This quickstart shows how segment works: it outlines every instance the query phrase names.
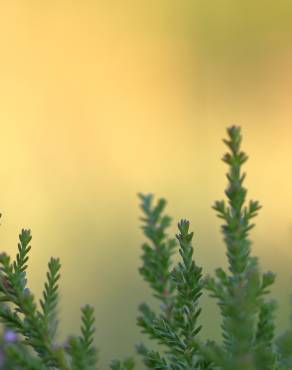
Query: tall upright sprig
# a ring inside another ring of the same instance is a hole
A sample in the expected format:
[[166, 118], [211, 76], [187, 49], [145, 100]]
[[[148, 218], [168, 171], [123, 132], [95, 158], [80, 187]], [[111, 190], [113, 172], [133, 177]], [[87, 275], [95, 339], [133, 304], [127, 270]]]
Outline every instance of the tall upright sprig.
[[95, 367], [97, 360], [97, 351], [93, 344], [95, 328], [94, 327], [94, 311], [92, 307], [86, 304], [81, 310], [82, 313], [81, 318], [82, 323], [81, 328], [81, 336], [77, 337], [71, 337], [68, 342], [67, 351], [71, 357], [70, 365], [72, 370], [78, 370], [82, 369], [91, 370], [95, 369]]
[[142, 257], [143, 265], [139, 268], [139, 272], [150, 285], [154, 293], [153, 294], [162, 304], [161, 309], [168, 318], [171, 313], [174, 289], [175, 287], [170, 276], [172, 261], [172, 256], [175, 252], [176, 242], [174, 238], [169, 238], [166, 232], [167, 228], [171, 225], [171, 218], [167, 215], [162, 214], [166, 205], [165, 199], [159, 199], [156, 206], [152, 206], [153, 196], [152, 194], [145, 195], [141, 194], [137, 194], [142, 202], [140, 206], [144, 213], [144, 217], [140, 218], [143, 222], [142, 230], [149, 241], [142, 244], [143, 253]]
[[197, 266], [193, 258], [193, 254], [194, 250], [192, 244], [193, 232], [189, 232], [189, 221], [185, 220], [181, 220], [178, 224], [178, 228], [180, 233], [176, 235], [180, 245], [179, 253], [182, 259], [173, 271], [172, 276], [176, 286], [176, 298], [174, 308], [174, 328], [180, 340], [178, 344], [179, 352], [179, 356], [173, 356], [174, 363], [180, 363], [181, 369], [211, 369], [212, 361], [202, 361], [198, 359], [199, 351], [197, 343], [197, 335], [203, 327], [197, 324], [197, 320], [201, 312], [199, 305], [199, 299], [202, 294], [203, 285], [202, 272], [202, 268]]
[[58, 292], [58, 281], [60, 278], [60, 271], [61, 265], [58, 258], [51, 258], [48, 264], [47, 281], [45, 284], [45, 288], [43, 292], [43, 299], [40, 300], [40, 304], [42, 309], [42, 317], [47, 331], [49, 336], [53, 339], [55, 338], [58, 323], [57, 316]]
[[[148, 240], [142, 246], [143, 253], [142, 258], [143, 263], [139, 270], [145, 281], [147, 281], [152, 289], [154, 297], [158, 299], [161, 303], [161, 315], [167, 322], [171, 319], [174, 300], [174, 293], [175, 285], [171, 277], [172, 259], [176, 245], [176, 240], [168, 237], [166, 231], [171, 223], [171, 218], [167, 215], [162, 214], [167, 202], [163, 199], [159, 199], [155, 207], [153, 204], [153, 194], [146, 195], [139, 193], [138, 195], [141, 201], [141, 208], [144, 214], [142, 218], [143, 224], [142, 228]], [[142, 329], [143, 332], [148, 334], [151, 339], [159, 339], [156, 331], [153, 326], [157, 319], [157, 315], [145, 302], [138, 307], [141, 314], [138, 318], [137, 323]], [[151, 352], [142, 344], [136, 347], [138, 351], [144, 358], [144, 363], [146, 360], [146, 354]]]
[[[261, 207], [257, 201], [250, 201], [248, 205], [244, 207], [247, 191], [242, 185], [245, 178], [245, 173], [241, 173], [242, 166], [248, 158], [246, 154], [240, 150], [242, 137], [239, 127], [233, 126], [227, 129], [228, 139], [224, 141], [230, 151], [224, 155], [223, 160], [229, 167], [229, 172], [227, 173], [228, 185], [225, 193], [228, 199], [228, 205], [223, 201], [216, 201], [213, 207], [217, 212], [218, 216], [224, 220], [222, 231], [227, 249], [227, 254], [229, 265], [230, 276], [219, 267], [216, 271], [217, 279], [206, 277], [206, 288], [212, 292], [212, 296], [218, 298], [223, 319], [222, 323], [224, 350], [214, 346], [214, 351], [208, 349], [208, 355], [219, 365], [224, 364], [224, 369], [229, 369], [256, 370], [259, 357], [265, 369], [274, 369], [275, 358], [271, 346], [274, 327], [272, 322], [275, 305], [263, 302], [262, 296], [269, 292], [265, 289], [275, 281], [275, 275], [270, 272], [263, 274], [261, 279], [258, 267], [257, 258], [250, 256], [250, 241], [248, 237], [249, 231], [255, 226], [250, 221]], [[264, 337], [263, 333], [267, 328], [270, 334]], [[259, 315], [259, 322], [256, 331], [256, 323], [257, 315]]]
[[154, 296], [162, 301], [162, 312], [158, 315], [145, 304], [140, 305], [139, 309], [142, 314], [138, 319], [138, 325], [142, 328], [142, 332], [147, 333], [151, 339], [155, 339], [166, 348], [165, 353], [147, 349], [144, 345], [137, 346], [138, 352], [143, 355], [145, 365], [149, 368], [164, 369], [206, 369], [211, 365], [211, 361], [201, 361], [196, 343], [196, 336], [202, 328], [197, 325], [197, 319], [201, 311], [198, 307], [198, 302], [204, 282], [201, 278], [201, 270], [193, 260], [193, 249], [192, 244], [193, 233], [189, 231], [189, 221], [181, 220], [178, 224], [179, 233], [176, 237], [180, 246], [179, 250], [182, 260], [175, 269], [171, 269], [171, 256], [174, 252], [175, 240], [169, 239], [167, 243], [165, 228], [170, 224], [170, 217], [161, 215], [166, 203], [161, 198], [155, 207], [151, 207], [152, 195], [139, 195], [143, 202], [141, 206], [147, 217], [141, 219], [144, 221], [143, 230], [152, 243], [152, 247], [146, 242], [143, 246], [143, 265], [140, 271], [145, 280], [149, 282], [154, 292]]

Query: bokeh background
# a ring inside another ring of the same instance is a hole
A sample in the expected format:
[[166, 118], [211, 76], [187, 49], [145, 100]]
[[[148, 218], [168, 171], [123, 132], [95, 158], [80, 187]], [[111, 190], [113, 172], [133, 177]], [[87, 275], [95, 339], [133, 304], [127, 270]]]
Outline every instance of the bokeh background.
[[[213, 274], [215, 268], [228, 266], [220, 231], [220, 223], [211, 207], [214, 201], [224, 196], [226, 166], [220, 160], [225, 151], [222, 140], [226, 135], [226, 127], [232, 124], [241, 125], [244, 137], [243, 148], [251, 158], [245, 167], [250, 198], [259, 200], [263, 206], [251, 236], [253, 243], [252, 254], [259, 257], [262, 271], [272, 270], [277, 273], [276, 283], [270, 292], [279, 302], [276, 322], [278, 334], [289, 325], [289, 296], [292, 292], [291, 282], [292, 248], [292, 185], [291, 164], [292, 146], [291, 61], [292, 2], [283, 0], [272, 2], [261, 1], [143, 0], [62, 0], [54, 1], [12, 0], [0, 2], [0, 159], [1, 249], [15, 256], [20, 228], [31, 228], [33, 235], [29, 274], [30, 286], [37, 296], [41, 295], [48, 260], [52, 255], [61, 257], [62, 266], [60, 316], [62, 324], [59, 337], [62, 342], [69, 333], [76, 334], [79, 328], [80, 305], [92, 303], [96, 311], [96, 341], [100, 351], [100, 368], [107, 368], [111, 359], [134, 354], [134, 344], [143, 338], [135, 325], [138, 304], [146, 299], [153, 302], [150, 291], [138, 274], [140, 263], [140, 246], [144, 239], [140, 229], [137, 192], [150, 192], [168, 199], [168, 212], [175, 219], [170, 233], [176, 233], [176, 222], [181, 218], [188, 218], [194, 231], [195, 259], [205, 273]], [[201, 302], [203, 310], [200, 320], [204, 327], [200, 337], [221, 340], [220, 317], [216, 302], [204, 293]]]

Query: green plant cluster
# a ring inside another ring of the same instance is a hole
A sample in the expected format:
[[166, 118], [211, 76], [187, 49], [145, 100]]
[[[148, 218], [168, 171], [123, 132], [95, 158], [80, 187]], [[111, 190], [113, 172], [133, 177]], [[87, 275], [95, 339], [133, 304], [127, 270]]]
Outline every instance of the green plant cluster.
[[[246, 175], [240, 171], [248, 156], [241, 150], [241, 131], [238, 126], [227, 128], [228, 138], [224, 141], [229, 150], [222, 159], [228, 166], [226, 195], [227, 201], [216, 201], [212, 207], [223, 221], [222, 230], [229, 266], [227, 272], [220, 268], [215, 269], [215, 277], [203, 276], [202, 269], [194, 261], [193, 234], [188, 220], [181, 220], [178, 224], [178, 233], [175, 238], [170, 237], [167, 230], [171, 224], [171, 218], [164, 213], [166, 201], [161, 198], [153, 205], [153, 194], [139, 194], [143, 216], [141, 220], [146, 241], [142, 246], [142, 264], [139, 271], [144, 280], [148, 283], [160, 305], [157, 311], [145, 303], [140, 304], [137, 324], [145, 335], [155, 344], [155, 350], [140, 342], [135, 348], [147, 369], [174, 370], [292, 370], [292, 327], [276, 338], [274, 320], [277, 305], [275, 300], [267, 300], [268, 288], [275, 282], [275, 274], [269, 271], [261, 275], [257, 258], [252, 256], [249, 232], [255, 225], [251, 222], [261, 207], [257, 201], [246, 202], [247, 191], [243, 184]], [[27, 286], [26, 274], [31, 237], [30, 230], [23, 230], [19, 236], [18, 252], [14, 261], [5, 253], [0, 254], [0, 319], [5, 329], [0, 345], [0, 368], [6, 369], [75, 370], [93, 370], [98, 368], [98, 352], [93, 343], [95, 324], [93, 308], [87, 304], [81, 310], [81, 332], [79, 336], [70, 336], [65, 344], [57, 344], [55, 340], [59, 322], [57, 317], [58, 287], [61, 266], [58, 258], [53, 258], [49, 261], [47, 276], [42, 297], [37, 305], [35, 297]], [[222, 331], [223, 343], [219, 344], [212, 340], [202, 341], [198, 336], [202, 328], [199, 322], [201, 310], [200, 298], [205, 289], [211, 297], [216, 298], [222, 317]], [[108, 366], [113, 370], [132, 370], [136, 368], [132, 357], [122, 360], [115, 360]], [[180, 262], [175, 264], [172, 257], [179, 249]]]

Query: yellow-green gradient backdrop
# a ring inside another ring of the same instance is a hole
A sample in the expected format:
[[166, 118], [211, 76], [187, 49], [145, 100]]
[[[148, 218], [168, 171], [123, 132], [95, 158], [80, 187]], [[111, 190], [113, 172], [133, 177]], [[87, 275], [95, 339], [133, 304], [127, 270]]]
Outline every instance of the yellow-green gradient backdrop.
[[[237, 124], [243, 128], [244, 148], [251, 158], [246, 165], [248, 196], [259, 200], [263, 206], [251, 236], [253, 243], [252, 254], [259, 256], [262, 271], [273, 270], [278, 274], [271, 293], [279, 302], [276, 321], [278, 333], [289, 324], [289, 296], [292, 292], [292, 177], [291, 173], [292, 137], [291, 70], [292, 54], [291, 39], [292, 1], [269, 2], [265, 1], [139, 0], [103, 0], [47, 1], [11, 0], [0, 2], [0, 74], [0, 135], [1, 179], [0, 206], [2, 214], [0, 240], [2, 250], [15, 255], [20, 228], [31, 228], [33, 237], [29, 273], [29, 284], [37, 296], [41, 294], [48, 259], [53, 255], [61, 257], [62, 267], [60, 315], [61, 319], [60, 341], [69, 333], [77, 333], [79, 326], [79, 307], [87, 302], [95, 306], [97, 328], [96, 339], [100, 352], [100, 366], [105, 369], [112, 358], [134, 353], [133, 345], [142, 338], [135, 324], [138, 303], [150, 298], [150, 292], [138, 274], [140, 248], [143, 238], [140, 230], [137, 192], [151, 192], [168, 199], [168, 212], [175, 218], [171, 233], [176, 233], [175, 223], [181, 218], [188, 218], [195, 233], [194, 241], [196, 262], [209, 274], [218, 266], [228, 267], [220, 232], [220, 222], [211, 209], [212, 202], [223, 197], [226, 167], [220, 160], [225, 150], [222, 140], [227, 126]], [[204, 327], [200, 337], [220, 340], [220, 318], [215, 300], [204, 294], [201, 300], [203, 311], [200, 320]]]

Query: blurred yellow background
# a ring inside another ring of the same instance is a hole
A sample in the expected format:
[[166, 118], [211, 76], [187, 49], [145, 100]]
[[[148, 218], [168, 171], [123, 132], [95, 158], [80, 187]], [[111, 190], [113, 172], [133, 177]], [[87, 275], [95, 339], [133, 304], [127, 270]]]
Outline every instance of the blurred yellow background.
[[[168, 200], [168, 212], [174, 219], [172, 234], [176, 232], [176, 223], [181, 218], [188, 218], [195, 233], [194, 242], [196, 263], [203, 268], [203, 272], [212, 274], [217, 266], [228, 267], [220, 231], [220, 223], [211, 207], [214, 201], [224, 196], [226, 166], [220, 160], [226, 149], [221, 139], [226, 136], [226, 127], [232, 124], [241, 125], [243, 132], [243, 148], [251, 158], [245, 166], [249, 198], [258, 199], [263, 206], [251, 236], [253, 241], [252, 254], [259, 256], [262, 271], [272, 270], [278, 274], [271, 293], [279, 302], [276, 322], [278, 333], [285, 329], [289, 322], [289, 296], [292, 292], [291, 282], [292, 248], [292, 185], [291, 164], [292, 146], [291, 61], [292, 2], [288, 1], [267, 2], [263, 1], [142, 0], [22, 1], [0, 1], [1, 78], [0, 89], [0, 141], [1, 173], [0, 209], [2, 213], [0, 238], [1, 249], [15, 256], [20, 228], [31, 228], [33, 236], [29, 270], [30, 287], [40, 297], [50, 256], [59, 256], [62, 264], [60, 316], [61, 320], [60, 341], [69, 333], [77, 333], [79, 328], [80, 305], [92, 303], [96, 311], [96, 342], [99, 348], [101, 368], [107, 368], [111, 359], [134, 354], [134, 344], [143, 338], [135, 325], [138, 303], [151, 299], [151, 292], [138, 274], [140, 246], [144, 239], [140, 230], [137, 192], [151, 192]], [[199, 322], [204, 325], [200, 337], [220, 340], [220, 316], [215, 301], [204, 294], [201, 300], [203, 311]]]

